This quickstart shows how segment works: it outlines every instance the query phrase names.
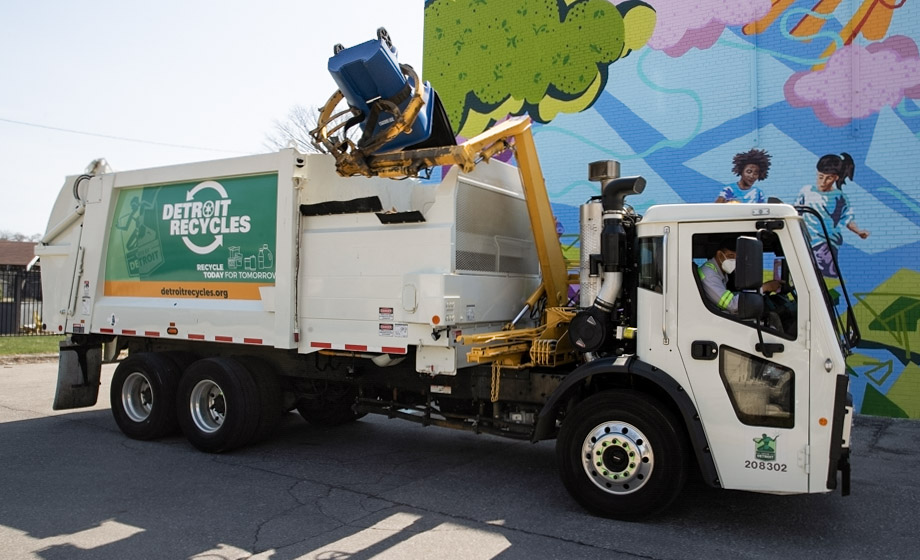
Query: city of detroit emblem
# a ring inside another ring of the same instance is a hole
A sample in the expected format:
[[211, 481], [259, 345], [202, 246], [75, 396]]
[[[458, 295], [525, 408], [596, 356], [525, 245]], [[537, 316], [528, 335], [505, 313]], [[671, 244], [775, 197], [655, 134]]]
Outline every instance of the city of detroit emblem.
[[755, 457], [760, 460], [769, 461], [774, 461], [776, 458], [776, 451], [778, 435], [771, 437], [766, 434], [762, 434], [762, 437], [752, 439], [754, 440], [755, 446]]

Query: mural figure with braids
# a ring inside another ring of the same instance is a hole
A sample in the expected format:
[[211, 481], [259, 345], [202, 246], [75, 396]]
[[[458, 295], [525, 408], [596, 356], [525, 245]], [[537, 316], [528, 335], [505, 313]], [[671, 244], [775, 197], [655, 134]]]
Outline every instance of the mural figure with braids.
[[769, 171], [771, 156], [764, 150], [752, 149], [746, 152], [737, 153], [733, 158], [733, 171], [740, 179], [736, 182], [725, 186], [720, 192], [715, 203], [764, 203], [766, 199], [762, 189], [753, 185], [756, 181], [766, 179]]
[[838, 249], [843, 242], [841, 224], [865, 240], [869, 235], [869, 231], [859, 228], [855, 221], [855, 213], [842, 187], [847, 179], [853, 179], [855, 167], [852, 157], [844, 151], [840, 156], [833, 154], [828, 154], [821, 157], [816, 165], [817, 171], [816, 184], [803, 187], [796, 201], [796, 205], [804, 205], [816, 210], [821, 217], [827, 230], [827, 242], [821, 224], [816, 216], [806, 213], [804, 217], [812, 240], [812, 248], [817, 262], [825, 277], [835, 278], [839, 277], [835, 262]]

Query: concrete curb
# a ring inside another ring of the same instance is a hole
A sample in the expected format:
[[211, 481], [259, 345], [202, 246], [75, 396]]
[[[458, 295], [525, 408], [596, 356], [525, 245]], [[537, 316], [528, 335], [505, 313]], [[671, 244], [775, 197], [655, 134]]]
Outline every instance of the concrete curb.
[[33, 354], [22, 354], [0, 355], [0, 365], [10, 365], [32, 363], [39, 363], [55, 361], [58, 359], [58, 353], [37, 353]]

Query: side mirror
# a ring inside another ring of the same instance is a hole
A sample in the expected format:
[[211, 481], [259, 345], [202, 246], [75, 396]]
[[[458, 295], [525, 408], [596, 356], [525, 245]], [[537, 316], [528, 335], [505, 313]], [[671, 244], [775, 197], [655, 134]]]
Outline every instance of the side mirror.
[[737, 295], [739, 299], [738, 304], [738, 318], [742, 320], [761, 319], [764, 309], [764, 300], [763, 296], [756, 292], [742, 292]]
[[737, 237], [736, 254], [735, 285], [738, 290], [757, 290], [763, 285], [763, 246], [761, 241], [752, 237]]

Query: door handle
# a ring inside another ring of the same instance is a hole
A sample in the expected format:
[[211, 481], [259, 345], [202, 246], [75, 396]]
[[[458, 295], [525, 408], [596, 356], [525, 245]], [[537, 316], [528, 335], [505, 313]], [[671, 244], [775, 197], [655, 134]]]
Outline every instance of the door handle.
[[755, 350], [762, 353], [765, 357], [770, 358], [777, 353], [782, 353], [784, 350], [784, 345], [779, 343], [764, 343], [760, 342], [760, 343], [755, 344]]
[[718, 354], [718, 343], [711, 341], [694, 341], [691, 345], [691, 357], [700, 360], [713, 360], [717, 358]]

